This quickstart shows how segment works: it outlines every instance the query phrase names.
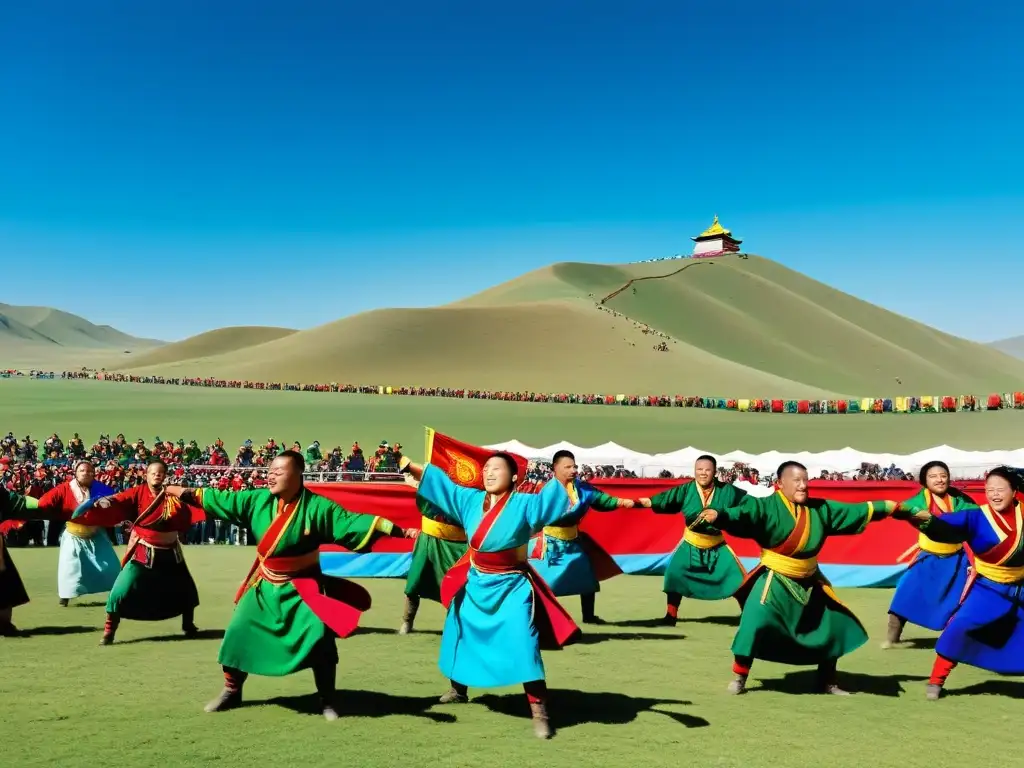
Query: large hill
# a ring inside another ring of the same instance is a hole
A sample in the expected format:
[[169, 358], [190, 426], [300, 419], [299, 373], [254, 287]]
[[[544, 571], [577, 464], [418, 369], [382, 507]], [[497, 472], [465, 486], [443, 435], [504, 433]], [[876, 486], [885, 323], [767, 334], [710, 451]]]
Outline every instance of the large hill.
[[136, 338], [107, 325], [96, 325], [79, 316], [48, 307], [19, 306], [0, 303], [0, 344], [13, 343], [30, 343], [80, 349], [136, 349], [156, 346], [164, 343], [157, 340]]
[[[216, 353], [200, 336], [172, 346], [196, 356], [132, 361], [132, 370], [166, 375], [206, 375], [277, 381], [462, 387], [511, 390], [710, 394], [739, 397], [980, 393], [1018, 388], [1024, 379], [1024, 362], [991, 347], [961, 339], [860, 300], [759, 256], [730, 256], [713, 259], [650, 262], [615, 266], [560, 262], [450, 305], [435, 308], [376, 310], [255, 344]], [[669, 351], [654, 349], [664, 339]]]
[[1017, 358], [1024, 359], [1024, 336], [1016, 336], [989, 343], [989, 346]]
[[284, 338], [296, 333], [294, 329], [258, 326], [240, 326], [222, 328], [202, 333], [179, 342], [167, 344], [131, 360], [132, 368], [141, 368], [179, 363], [183, 361], [207, 359], [250, 348], [262, 344]]

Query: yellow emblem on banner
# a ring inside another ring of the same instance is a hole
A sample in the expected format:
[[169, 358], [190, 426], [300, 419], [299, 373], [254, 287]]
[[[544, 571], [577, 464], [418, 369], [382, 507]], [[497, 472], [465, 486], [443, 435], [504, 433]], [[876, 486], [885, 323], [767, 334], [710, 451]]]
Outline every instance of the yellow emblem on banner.
[[449, 461], [448, 474], [457, 484], [465, 486], [471, 486], [475, 485], [480, 477], [480, 470], [476, 462], [461, 454], [447, 449], [443, 450]]

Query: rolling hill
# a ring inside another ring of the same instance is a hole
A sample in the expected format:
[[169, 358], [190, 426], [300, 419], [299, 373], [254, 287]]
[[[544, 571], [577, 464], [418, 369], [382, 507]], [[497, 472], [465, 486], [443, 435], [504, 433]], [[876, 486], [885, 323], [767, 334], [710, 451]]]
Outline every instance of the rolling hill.
[[257, 326], [242, 326], [217, 329], [199, 334], [179, 342], [169, 343], [131, 360], [133, 368], [139, 368], [178, 363], [184, 361], [216, 357], [287, 337], [298, 332], [293, 329]]
[[75, 349], [131, 349], [150, 348], [164, 343], [157, 340], [136, 338], [107, 325], [96, 325], [79, 316], [48, 307], [19, 306], [0, 303], [0, 345], [13, 344], [24, 344], [53, 345]]
[[[440, 386], [512, 390], [711, 394], [740, 397], [978, 393], [1016, 389], [1024, 382], [1024, 362], [989, 346], [954, 337], [851, 296], [758, 256], [730, 256], [704, 260], [674, 260], [615, 266], [560, 262], [449, 305], [431, 309], [380, 309], [240, 348], [218, 350], [198, 337], [173, 345], [179, 351], [159, 361], [150, 356], [130, 361], [134, 371], [173, 375], [202, 375], [275, 381]], [[664, 339], [669, 351], [654, 349]]]
[[987, 346], [1003, 352], [1016, 358], [1024, 359], [1024, 336], [1016, 336], [989, 343]]

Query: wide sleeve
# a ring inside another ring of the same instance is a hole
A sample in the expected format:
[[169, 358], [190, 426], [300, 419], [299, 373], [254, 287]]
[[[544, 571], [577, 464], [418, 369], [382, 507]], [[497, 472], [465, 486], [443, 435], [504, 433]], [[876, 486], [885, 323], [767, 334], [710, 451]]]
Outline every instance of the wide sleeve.
[[936, 542], [954, 544], [970, 541], [974, 530], [974, 520], [977, 515], [983, 514], [979, 508], [966, 508], [940, 516], [931, 515], [916, 526], [928, 538]]
[[828, 534], [840, 536], [845, 535], [854, 535], [862, 533], [870, 522], [883, 519], [889, 515], [896, 506], [895, 502], [883, 501], [872, 501], [857, 503], [845, 503], [828, 500], [819, 508], [824, 514]]
[[[452, 482], [443, 471], [432, 465], [428, 464], [424, 469], [417, 491], [418, 496], [436, 507], [452, 518], [462, 527], [466, 527], [465, 518], [467, 511], [476, 508], [482, 508], [484, 491], [464, 487]], [[562, 492], [568, 498], [563, 487]]]
[[19, 520], [30, 519], [29, 513], [35, 510], [38, 504], [36, 499], [18, 494], [12, 493], [0, 487], [0, 520]]
[[663, 514], [678, 514], [682, 512], [687, 487], [689, 483], [674, 486], [650, 498], [651, 504], [651, 510], [656, 513]]
[[366, 548], [377, 538], [383, 535], [390, 535], [394, 529], [394, 524], [380, 516], [350, 512], [338, 504], [323, 497], [315, 496], [313, 502], [315, 504], [313, 516], [321, 541], [325, 543], [335, 543], [352, 551], [359, 551]]
[[46, 492], [39, 498], [37, 510], [40, 516], [61, 516], [65, 514], [67, 510], [65, 508], [67, 489], [67, 484], [62, 484], [55, 487]]
[[134, 519], [143, 511], [139, 502], [139, 493], [144, 486], [135, 486], [109, 496], [98, 496], [89, 498], [77, 507], [72, 515], [72, 519], [81, 524], [105, 527], [116, 525], [127, 520]]
[[571, 507], [570, 498], [564, 486], [558, 482], [551, 482], [546, 484], [538, 494], [517, 494], [525, 505], [526, 518], [531, 529], [537, 531], [546, 526], [552, 525], [565, 517]]
[[266, 495], [266, 491], [260, 490], [250, 490], [234, 492], [217, 490], [209, 488], [204, 488], [193, 491], [194, 497], [205, 513], [213, 517], [244, 527], [250, 526], [253, 512], [259, 505], [261, 498]]
[[598, 511], [611, 511], [623, 506], [623, 499], [607, 494], [588, 483], [579, 483], [578, 487], [581, 491], [581, 495], [589, 508]]
[[747, 495], [737, 505], [720, 509], [713, 506], [717, 513], [717, 518], [713, 525], [718, 528], [740, 538], [758, 539], [764, 536], [767, 528], [767, 513], [766, 506], [774, 497], [763, 499]]

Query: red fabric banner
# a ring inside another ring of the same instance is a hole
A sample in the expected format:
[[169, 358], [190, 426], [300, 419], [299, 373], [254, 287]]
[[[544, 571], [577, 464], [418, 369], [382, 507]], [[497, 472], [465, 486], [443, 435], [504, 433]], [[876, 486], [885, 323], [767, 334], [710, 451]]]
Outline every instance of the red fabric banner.
[[[452, 481], [460, 485], [483, 490], [482, 468], [487, 459], [496, 452], [492, 449], [488, 449], [466, 443], [428, 428], [427, 433], [427, 454], [429, 463], [445, 472]], [[517, 467], [517, 476], [520, 483], [525, 482], [529, 460], [521, 456], [504, 451], [515, 460]]]
[[[663, 554], [673, 551], [682, 538], [684, 526], [681, 516], [660, 515], [644, 508], [620, 509], [609, 512], [589, 512], [581, 527], [612, 555]], [[899, 557], [917, 541], [917, 532], [906, 522], [887, 520], [871, 525], [864, 535], [830, 538], [818, 559], [824, 563], [872, 565], [895, 565]], [[342, 483], [338, 484], [309, 484], [309, 490], [334, 500], [350, 511], [380, 515], [404, 527], [419, 527], [420, 515], [415, 503], [415, 492], [405, 484]], [[916, 494], [921, 488], [914, 482], [871, 482], [815, 481], [811, 483], [811, 496], [845, 502], [876, 500], [904, 501]], [[677, 484], [678, 480], [643, 479], [597, 480], [592, 484], [611, 495], [635, 499], [652, 496]], [[403, 552], [411, 550], [412, 542], [403, 539], [382, 538], [373, 547], [374, 552]], [[761, 552], [753, 541], [726, 537], [740, 557], [757, 557]], [[984, 485], [980, 481], [956, 486], [980, 503], [984, 503]], [[325, 547], [324, 551], [345, 551], [336, 547]]]

